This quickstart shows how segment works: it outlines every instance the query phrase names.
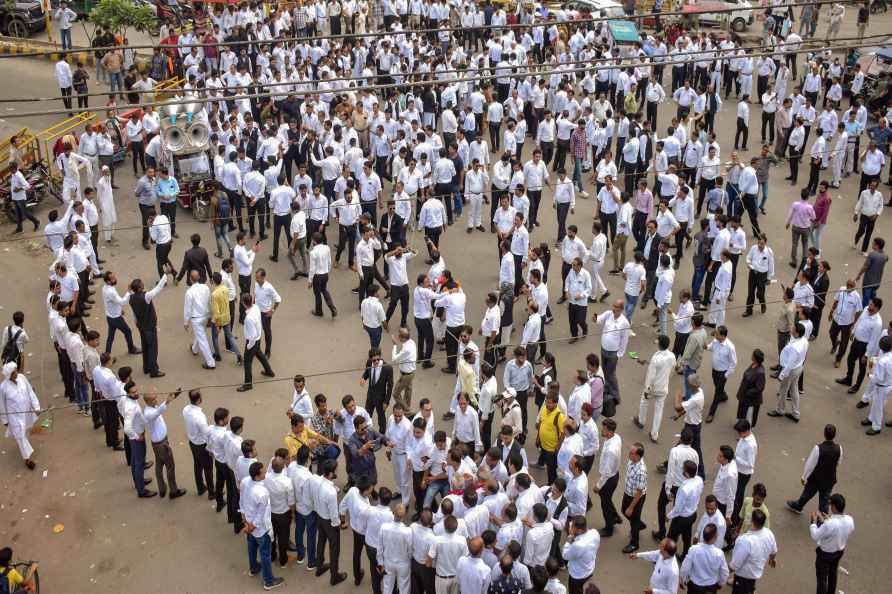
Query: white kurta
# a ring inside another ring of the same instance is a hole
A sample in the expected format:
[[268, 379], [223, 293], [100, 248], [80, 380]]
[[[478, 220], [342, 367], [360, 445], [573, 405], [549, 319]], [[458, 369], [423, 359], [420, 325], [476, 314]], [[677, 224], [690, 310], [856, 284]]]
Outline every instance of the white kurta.
[[34, 452], [28, 440], [28, 432], [37, 420], [38, 416], [33, 411], [40, 409], [40, 404], [36, 395], [27, 378], [19, 374], [14, 382], [8, 379], [3, 381], [0, 385], [0, 417], [4, 423], [7, 423], [6, 437], [11, 437], [17, 441], [23, 459], [28, 460]]
[[112, 229], [117, 221], [117, 217], [113, 191], [110, 177], [100, 176], [97, 186], [97, 195], [100, 214], [100, 220], [106, 242], [112, 240]]

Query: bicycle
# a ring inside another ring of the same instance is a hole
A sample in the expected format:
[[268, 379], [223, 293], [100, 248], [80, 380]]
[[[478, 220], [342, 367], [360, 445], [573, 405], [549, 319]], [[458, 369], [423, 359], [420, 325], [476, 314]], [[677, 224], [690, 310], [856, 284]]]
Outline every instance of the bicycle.
[[[33, 594], [39, 594], [40, 590], [38, 564], [34, 561], [24, 561], [15, 563], [9, 566], [25, 577], [25, 580], [19, 588], [12, 593], [17, 594], [26, 592]], [[32, 567], [34, 568], [32, 573]]]

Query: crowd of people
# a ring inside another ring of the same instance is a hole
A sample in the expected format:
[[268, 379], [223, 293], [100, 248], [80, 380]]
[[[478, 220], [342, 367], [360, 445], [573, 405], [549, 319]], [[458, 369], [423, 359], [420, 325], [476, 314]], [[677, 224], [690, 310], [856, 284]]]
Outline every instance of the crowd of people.
[[[183, 415], [198, 495], [206, 495], [247, 540], [251, 571], [269, 590], [284, 583], [272, 570], [298, 563], [336, 585], [349, 577], [340, 568], [341, 531], [352, 531], [352, 579], [358, 587], [368, 572], [374, 594], [514, 594], [521, 591], [596, 594], [610, 579], [596, 575], [599, 543], [628, 524], [627, 555], [655, 564], [647, 592], [715, 592], [727, 582], [735, 594], [751, 593], [779, 551], [768, 513], [766, 477], [757, 477], [757, 425], [766, 390], [777, 389], [766, 415], [799, 424], [810, 344], [828, 334], [834, 365], [847, 371], [835, 381], [859, 396], [867, 436], [889, 427], [883, 411], [892, 383], [892, 337], [881, 316], [885, 240], [874, 233], [886, 199], [879, 190], [892, 138], [888, 115], [879, 113], [874, 128], [860, 95], [865, 73], [847, 70], [827, 47], [805, 55], [784, 8], [766, 26], [764, 52], [717, 33], [685, 32], [671, 43], [658, 31], [632, 46], [615, 45], [604, 23], [564, 21], [536, 10], [518, 10], [519, 27], [508, 27], [505, 9], [421, 1], [382, 3], [380, 16], [363, 2], [311, 3], [265, 15], [255, 7], [226, 8], [204, 36], [183, 32], [177, 50], [156, 51], [151, 80], [182, 73], [182, 95], [198, 102], [189, 119], [208, 124], [210, 170], [220, 190], [211, 200], [211, 235], [192, 234], [178, 271], [174, 263], [179, 185], [156, 109], [137, 112], [127, 124], [142, 235], [133, 245], [154, 252], [158, 281], [131, 280], [124, 293], [101, 253], [117, 240], [112, 141], [90, 127], [58, 156], [66, 208], [50, 212], [44, 232], [52, 257], [47, 308], [50, 333], [67, 399], [105, 433], [106, 447], [124, 452], [138, 497], [182, 497], [164, 415], [182, 390], [160, 395], [140, 385], [136, 371], [111, 355], [118, 330], [147, 377], [161, 378], [157, 302], [170, 300], [168, 285], [186, 281], [182, 318], [204, 370], [215, 370], [228, 351], [245, 373], [238, 392], [254, 389], [254, 359], [271, 380], [276, 311], [297, 301], [291, 281], [305, 280], [314, 297], [313, 317], [357, 308], [370, 343], [361, 356], [366, 402], [311, 393], [304, 375], [295, 376], [288, 432], [280, 448], [262, 455], [243, 418], [222, 407], [204, 410], [201, 389], [188, 390]], [[843, 495], [834, 491], [842, 450], [829, 423], [802, 469], [802, 494], [785, 505], [798, 514], [818, 495], [810, 523], [819, 593], [835, 592], [837, 568], [854, 525]], [[19, 311], [0, 336], [3, 354], [2, 413], [28, 467], [35, 468], [28, 432], [41, 406], [22, 369], [28, 336]], [[831, 192], [853, 174], [860, 175], [854, 209], [853, 246], [864, 256], [858, 273], [833, 282], [821, 239], [828, 225], [843, 226], [849, 214], [831, 219]], [[462, 250], [448, 251], [442, 238], [458, 233], [494, 235], [497, 259], [490, 290], [465, 285], [446, 261], [462, 262]], [[622, 387], [642, 436], [617, 433], [621, 388], [617, 373], [633, 341], [650, 352], [642, 380]], [[775, 329], [777, 347], [738, 354], [733, 339], [741, 319], [758, 315]], [[455, 384], [442, 411], [412, 394], [438, 359]], [[664, 476], [656, 494], [655, 551], [640, 551], [649, 480], [649, 466]], [[784, 164], [794, 187], [804, 157], [810, 176], [794, 200], [768, 199], [769, 179]], [[558, 307], [566, 305], [570, 344], [585, 344], [570, 361], [556, 359], [545, 326], [563, 324]], [[759, 222], [769, 211], [790, 230], [789, 275]], [[716, 420], [733, 425], [738, 441], [703, 452], [703, 432]], [[352, 294], [332, 295], [327, 284], [334, 273], [356, 279]], [[660, 437], [667, 400], [678, 439], [667, 449]], [[104, 340], [91, 312], [98, 279], [106, 320]], [[717, 136], [717, 123], [737, 117], [733, 148]], [[749, 149], [750, 111], [760, 111], [760, 142]], [[485, 298], [485, 311], [476, 329], [467, 309], [475, 297]], [[736, 412], [720, 413], [739, 369]], [[23, 199], [29, 182], [19, 173], [12, 178], [12, 199]], [[827, 36], [836, 36], [843, 13], [831, 6]], [[591, 237], [577, 210], [592, 210]], [[363, 36], [371, 24], [385, 27], [386, 35]], [[557, 234], [547, 238], [541, 224], [554, 220]], [[128, 305], [138, 332], [138, 344], [125, 316]], [[207, 236], [217, 244], [212, 256], [201, 244]], [[377, 474], [382, 455], [393, 477]], [[781, 300], [765, 297], [779, 283]], [[278, 39], [320, 35], [297, 43]]]

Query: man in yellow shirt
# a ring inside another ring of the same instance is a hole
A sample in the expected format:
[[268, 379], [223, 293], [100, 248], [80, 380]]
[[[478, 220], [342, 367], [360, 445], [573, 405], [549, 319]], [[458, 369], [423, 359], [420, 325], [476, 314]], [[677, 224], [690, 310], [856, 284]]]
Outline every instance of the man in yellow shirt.
[[213, 272], [212, 279], [214, 288], [211, 294], [211, 328], [213, 352], [215, 361], [221, 361], [218, 342], [219, 333], [223, 331], [226, 349], [237, 356], [237, 364], [242, 365], [242, 358], [231, 330], [231, 314], [229, 306], [229, 289], [222, 281], [222, 276], [220, 272]]
[[12, 565], [13, 550], [9, 547], [5, 547], [0, 550], [0, 579], [6, 579], [9, 593], [17, 594], [28, 591], [29, 588], [33, 586], [32, 580], [34, 575], [38, 568], [36, 563], [31, 564], [27, 572], [26, 576], [22, 576]]
[[543, 454], [542, 458], [546, 465], [548, 484], [552, 484], [557, 477], [557, 453], [560, 447], [563, 435], [563, 427], [566, 417], [558, 406], [558, 391], [550, 389], [543, 406], [540, 410], [537, 420], [538, 442]]
[[[296, 459], [297, 454], [300, 447], [305, 446], [312, 452], [320, 445], [335, 446], [335, 443], [319, 433], [308, 428], [302, 415], [295, 413], [291, 415], [291, 431], [285, 436], [284, 441], [285, 445], [288, 450], [291, 457]], [[337, 447], [333, 448], [325, 448], [326, 452], [339, 451]]]

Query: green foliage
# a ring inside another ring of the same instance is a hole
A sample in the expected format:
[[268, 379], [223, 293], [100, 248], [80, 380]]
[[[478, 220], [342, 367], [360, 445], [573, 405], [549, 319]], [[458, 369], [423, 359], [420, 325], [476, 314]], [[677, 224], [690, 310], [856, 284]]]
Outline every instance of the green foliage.
[[88, 18], [90, 22], [99, 27], [121, 34], [126, 35], [127, 30], [132, 28], [138, 31], [149, 31], [155, 23], [156, 18], [150, 6], [143, 4], [138, 4], [125, 0], [101, 0], [91, 11]]

